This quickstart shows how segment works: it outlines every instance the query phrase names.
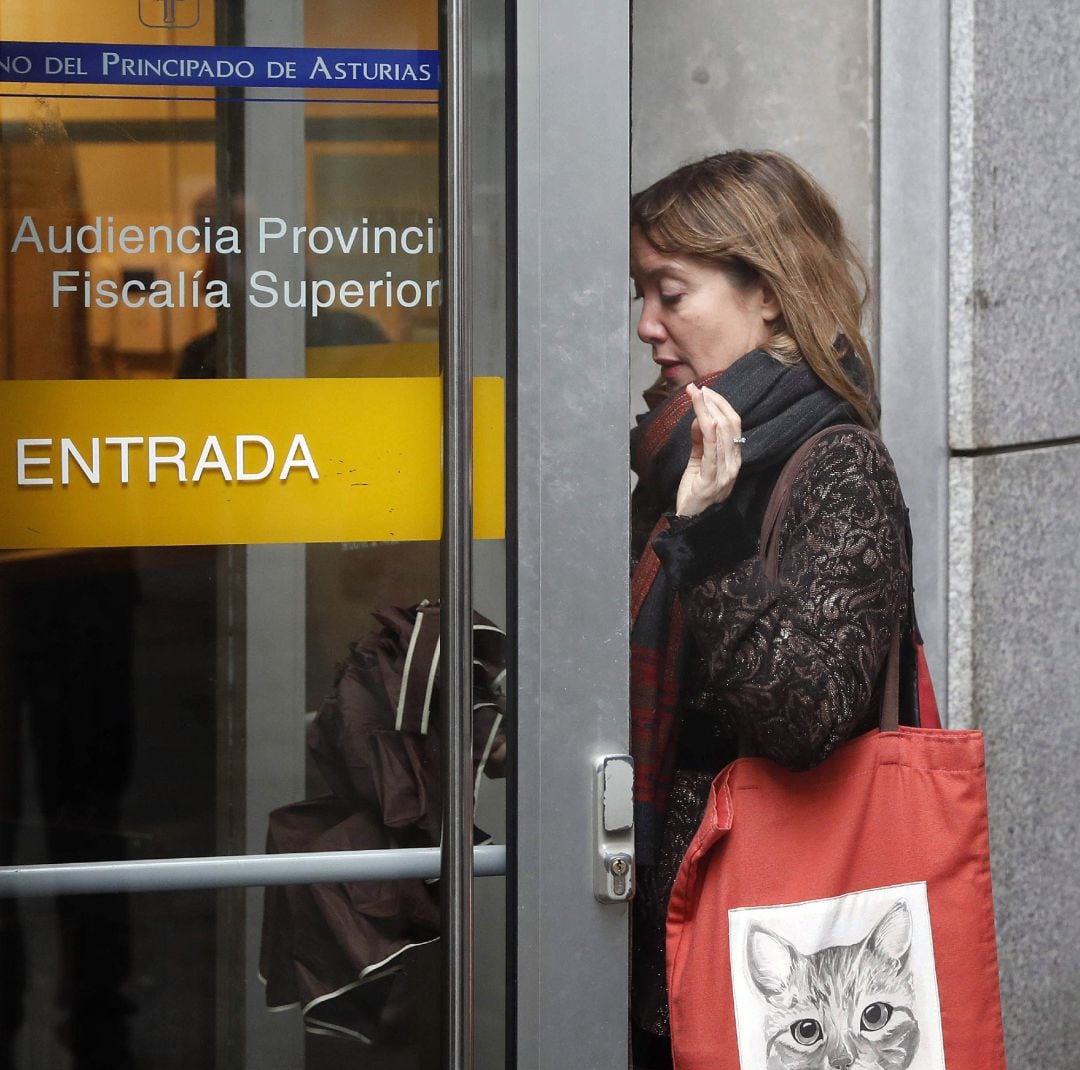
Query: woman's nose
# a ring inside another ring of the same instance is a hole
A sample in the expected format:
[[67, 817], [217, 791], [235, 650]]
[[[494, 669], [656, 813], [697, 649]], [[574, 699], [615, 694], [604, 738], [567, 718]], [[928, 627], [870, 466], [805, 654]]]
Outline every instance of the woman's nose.
[[643, 343], [655, 345], [664, 340], [666, 336], [662, 325], [653, 313], [648, 303], [643, 304], [637, 328], [638, 337]]

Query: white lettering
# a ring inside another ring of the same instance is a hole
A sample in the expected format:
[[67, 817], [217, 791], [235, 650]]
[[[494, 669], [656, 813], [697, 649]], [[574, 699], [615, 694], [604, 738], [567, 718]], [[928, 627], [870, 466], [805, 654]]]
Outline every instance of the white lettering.
[[48, 466], [51, 462], [51, 458], [28, 456], [26, 450], [40, 448], [51, 448], [53, 439], [17, 439], [17, 485], [22, 486], [44, 486], [53, 484], [53, 478], [46, 476], [29, 476], [26, 469], [31, 466]]
[[324, 255], [332, 250], [334, 246], [334, 234], [330, 229], [324, 226], [316, 226], [311, 229], [307, 237], [307, 244], [310, 251], [318, 255]]
[[397, 232], [394, 227], [384, 226], [376, 226], [374, 231], [375, 253], [378, 254], [383, 252], [381, 239], [383, 235], [387, 235], [389, 239], [389, 243], [390, 247], [388, 251], [392, 254], [396, 254], [397, 250]]
[[10, 250], [12, 253], [16, 252], [22, 243], [27, 242], [33, 245], [37, 252], [43, 253], [44, 249], [34, 221], [30, 215], [25, 215], [23, 218]]
[[273, 307], [278, 303], [279, 295], [272, 285], [277, 283], [277, 277], [275, 273], [265, 269], [254, 272], [250, 278], [250, 288], [260, 294], [265, 294], [269, 297], [262, 299], [258, 298], [254, 292], [249, 294], [249, 301], [254, 307], [267, 308]]
[[307, 470], [313, 481], [319, 481], [319, 473], [312, 457], [305, 438], [304, 434], [296, 434], [293, 440], [280, 472], [279, 479], [284, 482], [293, 468], [303, 468]]
[[222, 280], [211, 280], [206, 284], [205, 297], [206, 307], [211, 308], [230, 307], [229, 292], [226, 283]]
[[154, 224], [147, 226], [132, 224], [119, 225], [113, 216], [95, 216], [92, 221], [77, 227], [70, 224], [62, 226], [51, 224], [40, 231], [32, 215], [24, 215], [12, 241], [10, 252], [15, 253], [22, 245], [30, 245], [38, 252], [69, 253], [77, 250], [87, 254], [123, 252], [130, 254], [145, 252], [154, 253], [172, 253], [174, 248], [189, 254], [215, 251], [222, 254], [240, 252], [240, 234], [235, 226], [224, 226], [215, 229], [207, 220], [202, 230], [191, 224], [175, 229], [166, 224]]
[[[151, 249], [161, 248], [167, 253], [171, 254], [173, 250], [174, 233], [169, 226], [162, 224], [154, 224], [149, 227], [149, 244]], [[161, 239], [161, 246], [157, 244], [159, 236]]]
[[[145, 293], [147, 288], [143, 282], [139, 280], [130, 280], [125, 282], [121, 288], [121, 298], [125, 306], [130, 307], [142, 307], [146, 302]], [[138, 293], [138, 297], [131, 296], [134, 293]]]
[[75, 235], [76, 244], [79, 250], [89, 255], [106, 251], [103, 247], [103, 232], [101, 216], [96, 216], [93, 224], [86, 224], [78, 228]]
[[61, 484], [67, 486], [70, 482], [70, 461], [74, 460], [91, 485], [100, 485], [100, 440], [94, 437], [91, 441], [91, 460], [89, 466], [70, 438], [61, 438], [60, 442], [61, 454]]
[[337, 237], [340, 249], [342, 253], [346, 254], [350, 253], [358, 235], [359, 228], [355, 226], [351, 228], [347, 237], [339, 226], [335, 226], [334, 232]]
[[298, 227], [294, 226], [292, 229], [292, 238], [293, 246], [292, 250], [294, 254], [299, 254], [301, 250], [302, 239], [307, 231], [307, 226], [302, 226]]
[[207, 470], [216, 470], [221, 472], [225, 482], [232, 482], [232, 475], [222, 451], [217, 436], [211, 434], [207, 438], [192, 475], [192, 483], [199, 483], [203, 474]]
[[[177, 483], [199, 485], [208, 473], [219, 472], [224, 483], [259, 483], [271, 478], [275, 469], [277, 452], [272, 441], [262, 434], [238, 434], [234, 441], [235, 468], [230, 467], [230, 459], [220, 436], [211, 434], [204, 439], [189, 478], [188, 443], [179, 436], [123, 436], [93, 437], [80, 447], [72, 437], [17, 439], [17, 482], [19, 486], [68, 486], [77, 479], [76, 470], [80, 471], [88, 485], [102, 485], [102, 445], [118, 451], [118, 465], [112, 465], [106, 457], [105, 477], [115, 479], [118, 473], [120, 486], [129, 486], [132, 480], [132, 449], [146, 446], [146, 483], [157, 486], [165, 467], [175, 468]], [[283, 484], [294, 471], [304, 470], [313, 482], [320, 481], [320, 474], [305, 434], [295, 433], [284, 456], [277, 476]], [[53, 441], [59, 444], [59, 480], [54, 479], [51, 468]], [[192, 443], [191, 455], [196, 456]]]
[[266, 252], [268, 241], [281, 239], [287, 232], [288, 228], [286, 221], [279, 217], [260, 217], [259, 224], [259, 251], [262, 255]]
[[[314, 280], [311, 285], [311, 315], [317, 318], [320, 309], [332, 307], [335, 303], [336, 289], [333, 283], [328, 280]], [[325, 298], [319, 295], [325, 294]]]
[[78, 271], [66, 270], [68, 271], [54, 271], [53, 276], [52, 299], [52, 307], [56, 308], [60, 308], [60, 293], [75, 293], [79, 292], [80, 287], [76, 285], [69, 285], [61, 283], [61, 278], [80, 278], [82, 273]]
[[[153, 281], [149, 290], [148, 301], [151, 308], [174, 308], [172, 288], [166, 280], [159, 279]], [[183, 295], [184, 291], [180, 289], [180, 307], [184, 307]]]
[[[186, 467], [184, 461], [186, 445], [182, 439], [172, 436], [151, 436], [148, 441], [148, 481], [152, 486], [157, 483], [158, 474], [157, 470], [161, 465], [174, 465], [178, 472], [178, 480], [181, 484], [186, 482]], [[175, 452], [170, 455], [160, 455], [159, 450], [163, 447], [172, 446]]]
[[[264, 479], [271, 473], [275, 460], [275, 452], [272, 443], [262, 435], [238, 435], [236, 439], [236, 481], [241, 482], [256, 482]], [[257, 472], [249, 472], [245, 466], [248, 455], [247, 446], [261, 447], [265, 452], [265, 462], [263, 468]]]
[[[400, 236], [400, 242], [402, 250], [406, 253], [411, 255], [415, 255], [423, 252], [423, 239], [424, 235], [423, 231], [420, 227], [410, 226], [403, 229]], [[414, 248], [406, 243], [407, 235], [416, 234], [421, 242]]]
[[362, 283], [354, 279], [350, 279], [343, 282], [340, 287], [339, 292], [339, 297], [342, 305], [347, 308], [354, 308], [363, 304], [364, 298], [364, 289]]
[[[97, 307], [106, 308], [116, 307], [120, 304], [119, 285], [114, 279], [105, 279], [98, 282], [94, 291], [95, 295], [94, 302]], [[84, 307], [90, 307], [90, 283], [88, 277], [84, 287]]]
[[[17, 56], [10, 56], [0, 57], [0, 70], [7, 74], [13, 73], [20, 74], [30, 74], [33, 65], [31, 60], [28, 56], [22, 55]], [[50, 58], [46, 57], [46, 63], [48, 64]]]
[[[418, 283], [412, 280], [404, 280], [397, 285], [397, 297], [398, 303], [404, 307], [411, 308], [419, 304], [422, 298], [422, 292]], [[411, 301], [404, 298], [403, 293], [407, 287], [410, 287], [415, 295]]]
[[117, 242], [121, 250], [127, 253], [137, 253], [142, 252], [145, 246], [145, 237], [141, 228], [133, 225], [128, 225], [121, 228], [117, 237]]
[[218, 230], [214, 240], [214, 250], [220, 254], [235, 253], [241, 252], [239, 230], [234, 226], [228, 225], [222, 227]]
[[129, 482], [129, 447], [143, 445], [144, 439], [139, 437], [115, 436], [117, 437], [106, 437], [104, 441], [106, 446], [119, 446], [121, 456], [121, 484], [126, 486]]
[[285, 306], [289, 308], [305, 308], [307, 305], [307, 290], [303, 283], [296, 282], [296, 296], [293, 295], [293, 280], [285, 280], [283, 288], [283, 297]]
[[[201, 236], [198, 227], [191, 225], [187, 225], [179, 228], [176, 234], [176, 246], [179, 251], [186, 254], [193, 254], [197, 253], [202, 249], [199, 240]], [[187, 240], [187, 234], [192, 235], [192, 242], [189, 244]]]

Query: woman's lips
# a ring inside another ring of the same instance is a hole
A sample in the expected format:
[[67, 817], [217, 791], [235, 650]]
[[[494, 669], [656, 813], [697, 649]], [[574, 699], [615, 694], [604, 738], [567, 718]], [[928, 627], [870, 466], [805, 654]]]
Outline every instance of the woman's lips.
[[682, 366], [680, 362], [660, 364], [660, 373], [665, 380], [672, 380], [678, 377]]

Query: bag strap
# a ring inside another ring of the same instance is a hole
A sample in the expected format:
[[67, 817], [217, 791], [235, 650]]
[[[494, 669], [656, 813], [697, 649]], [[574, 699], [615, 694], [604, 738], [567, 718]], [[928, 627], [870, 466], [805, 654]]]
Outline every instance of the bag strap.
[[900, 650], [901, 624], [898, 620], [894, 627], [885, 669], [884, 689], [880, 722], [880, 730], [884, 732], [894, 732], [898, 730], [900, 719], [900, 667], [901, 655]]
[[830, 426], [810, 436], [798, 447], [785, 464], [775, 484], [764, 515], [758, 549], [763, 560], [766, 577], [773, 581], [777, 579], [779, 563], [779, 547], [782, 524], [781, 519], [789, 506], [793, 487], [807, 455], [819, 441], [830, 434], [842, 431], [857, 431], [871, 438], [873, 434], [860, 424], [849, 423]]
[[[849, 423], [830, 426], [812, 435], [802, 443], [785, 464], [778, 478], [765, 511], [759, 543], [759, 551], [766, 577], [774, 583], [778, 577], [780, 537], [783, 517], [789, 506], [793, 488], [807, 455], [820, 440], [828, 435], [843, 431], [856, 431], [867, 437], [876, 437], [868, 429], [858, 424]], [[900, 713], [900, 674], [902, 621], [896, 620], [885, 665], [884, 691], [880, 723], [881, 731], [896, 731], [899, 725]]]

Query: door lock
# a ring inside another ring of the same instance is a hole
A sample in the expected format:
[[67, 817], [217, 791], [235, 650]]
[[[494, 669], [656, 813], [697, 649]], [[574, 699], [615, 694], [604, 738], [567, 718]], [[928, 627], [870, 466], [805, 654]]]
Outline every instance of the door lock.
[[598, 762], [596, 769], [596, 792], [594, 826], [594, 897], [602, 903], [622, 903], [632, 898], [634, 889], [633, 790], [633, 761], [629, 755], [606, 756]]
[[611, 892], [614, 897], [622, 899], [627, 897], [632, 867], [632, 860], [630, 856], [625, 854], [618, 854], [613, 856], [608, 856], [605, 860], [605, 865], [611, 877]]

